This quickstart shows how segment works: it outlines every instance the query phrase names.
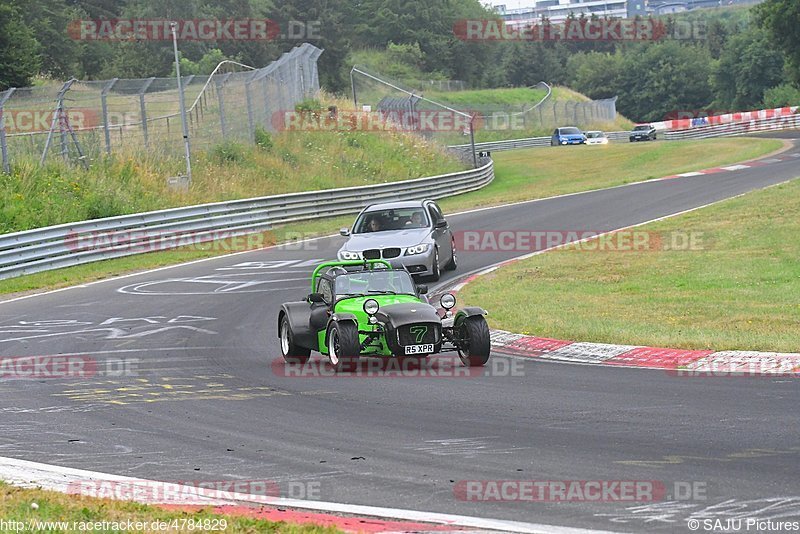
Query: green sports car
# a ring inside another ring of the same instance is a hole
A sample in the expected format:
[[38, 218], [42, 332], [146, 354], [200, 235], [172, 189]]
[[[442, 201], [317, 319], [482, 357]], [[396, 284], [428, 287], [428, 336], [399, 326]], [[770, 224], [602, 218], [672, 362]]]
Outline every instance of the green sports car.
[[418, 358], [445, 351], [456, 351], [464, 364], [471, 367], [486, 365], [491, 347], [485, 309], [468, 307], [452, 314], [456, 298], [448, 292], [440, 297], [441, 312], [425, 300], [426, 286], [416, 285], [406, 270], [393, 268], [385, 260], [367, 259], [363, 261], [340, 261], [323, 263], [314, 270], [311, 280], [311, 292], [304, 301], [284, 303], [278, 315], [278, 334], [281, 352], [286, 362], [292, 364], [306, 364], [313, 350], [327, 356], [336, 371], [355, 369], [360, 356]]

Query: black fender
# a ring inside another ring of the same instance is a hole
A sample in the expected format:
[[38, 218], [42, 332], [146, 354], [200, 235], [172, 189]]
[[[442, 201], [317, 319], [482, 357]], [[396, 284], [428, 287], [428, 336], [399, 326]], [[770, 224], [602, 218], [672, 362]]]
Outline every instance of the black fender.
[[282, 304], [281, 309], [278, 315], [278, 336], [280, 336], [280, 324], [284, 315], [288, 318], [291, 329], [295, 339], [295, 343], [299, 346], [313, 350], [318, 351], [318, 346], [316, 333], [311, 330], [309, 322], [310, 314], [310, 307], [308, 302], [304, 301], [286, 303]]
[[351, 313], [334, 313], [329, 320], [326, 329], [325, 342], [327, 346], [328, 340], [328, 334], [330, 327], [332, 323], [336, 323], [351, 322], [358, 328], [358, 321], [355, 315]]
[[478, 307], [466, 307], [459, 310], [456, 314], [454, 322], [455, 325], [459, 325], [463, 320], [469, 317], [478, 316], [484, 316], [488, 314], [488, 312], [482, 308]]

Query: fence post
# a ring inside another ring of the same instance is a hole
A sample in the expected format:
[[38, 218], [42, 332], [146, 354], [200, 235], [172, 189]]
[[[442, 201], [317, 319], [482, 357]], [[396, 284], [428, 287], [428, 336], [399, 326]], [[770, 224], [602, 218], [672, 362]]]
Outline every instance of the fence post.
[[109, 92], [118, 80], [118, 78], [114, 78], [108, 82], [107, 82], [101, 91], [101, 102], [103, 122], [106, 152], [109, 156], [111, 153], [111, 140], [109, 128], [107, 101], [107, 96]]
[[4, 112], [4, 106], [15, 90], [15, 88], [11, 88], [0, 95], [0, 151], [2, 154], [2, 160], [3, 170], [7, 175], [11, 172], [7, 146]]
[[222, 79], [218, 78], [215, 80], [217, 96], [218, 96], [221, 131], [223, 139], [225, 139], [226, 135], [225, 110], [223, 93], [224, 85], [227, 81], [231, 74], [232, 73], [228, 73], [224, 75]]
[[[60, 122], [63, 111], [63, 102], [65, 94], [76, 80], [74, 78], [64, 83], [57, 96], [57, 101], [52, 120], [50, 129], [49, 129], [44, 149], [40, 161], [40, 166], [44, 164], [52, 142], [52, 137], [56, 127]], [[66, 139], [66, 132], [62, 129], [61, 133], [62, 147], [62, 155], [67, 148]]]
[[247, 108], [249, 136], [253, 142], [255, 138], [254, 135], [254, 121], [252, 104], [251, 85], [252, 81], [248, 78], [245, 82], [245, 92]]
[[140, 103], [140, 118], [141, 118], [143, 134], [145, 146], [147, 147], [149, 142], [148, 133], [147, 116], [146, 112], [145, 95], [146, 91], [156, 78], [152, 77], [145, 81], [143, 86], [140, 89], [138, 94]]

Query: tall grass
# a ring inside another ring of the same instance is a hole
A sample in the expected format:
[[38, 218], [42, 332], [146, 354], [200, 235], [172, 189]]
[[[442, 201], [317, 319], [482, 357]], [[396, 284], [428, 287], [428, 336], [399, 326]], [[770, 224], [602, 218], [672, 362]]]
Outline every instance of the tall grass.
[[288, 132], [272, 135], [263, 132], [256, 136], [257, 145], [232, 141], [227, 141], [193, 154], [193, 182], [188, 192], [173, 191], [166, 186], [166, 179], [183, 171], [183, 159], [125, 146], [112, 157], [96, 157], [87, 171], [52, 158], [41, 168], [33, 157], [15, 161], [11, 175], [0, 174], [0, 234], [61, 223], [209, 202], [311, 190], [389, 182], [461, 170], [463, 165], [445, 153], [444, 149], [415, 136], [398, 132], [327, 132]]

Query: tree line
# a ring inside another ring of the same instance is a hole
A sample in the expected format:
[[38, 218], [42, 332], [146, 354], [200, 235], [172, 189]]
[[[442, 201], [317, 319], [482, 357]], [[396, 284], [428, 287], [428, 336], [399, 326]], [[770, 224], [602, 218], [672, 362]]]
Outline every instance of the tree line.
[[[703, 34], [690, 39], [666, 39], [655, 42], [593, 41], [565, 41], [470, 42], [454, 34], [453, 28], [460, 20], [497, 18], [478, 0], [438, 0], [430, 3], [417, 0], [0, 0], [0, 88], [28, 86], [37, 77], [93, 79], [162, 76], [174, 74], [172, 47], [170, 42], [154, 40], [130, 41], [83, 40], [74, 37], [75, 21], [111, 19], [272, 19], [283, 31], [294, 21], [314, 22], [315, 33], [304, 39], [326, 50], [319, 61], [321, 83], [332, 92], [347, 91], [349, 64], [355, 51], [368, 49], [386, 52], [432, 78], [462, 79], [471, 87], [482, 88], [532, 85], [539, 81], [567, 85], [593, 98], [618, 96], [618, 110], [636, 121], [658, 120], [676, 110], [729, 110], [798, 103], [800, 83], [800, 3], [795, 0], [768, 0], [750, 9], [734, 8], [694, 11], [664, 20], [668, 27], [677, 23], [703, 25]], [[187, 40], [180, 43], [182, 67], [186, 73], [207, 74], [224, 58], [259, 67], [267, 64], [299, 41], [279, 36], [269, 40]]]

